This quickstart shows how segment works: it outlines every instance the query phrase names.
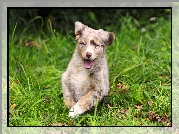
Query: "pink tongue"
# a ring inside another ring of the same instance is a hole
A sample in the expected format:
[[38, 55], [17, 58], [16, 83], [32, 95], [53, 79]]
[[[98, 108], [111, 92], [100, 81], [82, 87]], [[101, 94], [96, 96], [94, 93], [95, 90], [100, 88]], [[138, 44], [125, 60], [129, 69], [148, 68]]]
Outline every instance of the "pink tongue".
[[90, 69], [92, 67], [93, 63], [93, 61], [91, 60], [84, 60], [84, 65], [86, 69]]

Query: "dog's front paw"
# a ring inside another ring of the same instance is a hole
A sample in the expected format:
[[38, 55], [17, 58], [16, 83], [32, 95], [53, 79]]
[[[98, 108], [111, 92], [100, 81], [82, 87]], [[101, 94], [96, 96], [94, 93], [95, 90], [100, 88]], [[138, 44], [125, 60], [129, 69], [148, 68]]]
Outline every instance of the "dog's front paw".
[[83, 110], [79, 107], [78, 103], [76, 104], [71, 108], [69, 113], [69, 117], [74, 117], [79, 115], [83, 113], [84, 113], [85, 110]]
[[78, 113], [77, 115], [74, 111], [74, 107], [72, 107], [69, 112], [69, 117], [74, 117], [78, 115]]

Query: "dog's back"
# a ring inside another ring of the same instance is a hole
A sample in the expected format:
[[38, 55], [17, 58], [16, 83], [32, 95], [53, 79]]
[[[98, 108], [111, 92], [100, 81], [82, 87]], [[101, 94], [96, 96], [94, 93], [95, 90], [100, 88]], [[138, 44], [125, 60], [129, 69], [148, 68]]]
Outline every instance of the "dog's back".
[[102, 29], [98, 30], [95, 30], [84, 25], [80, 22], [76, 22], [75, 25], [75, 31], [76, 39], [78, 42], [75, 51], [66, 71], [67, 72], [64, 72], [62, 76], [62, 81], [63, 95], [66, 105], [70, 108], [69, 116], [75, 116], [83, 113], [88, 110], [93, 106], [95, 106], [97, 99], [99, 103], [103, 98], [104, 96], [108, 95], [109, 89], [108, 70], [106, 57], [105, 52], [105, 46], [107, 45], [111, 45], [113, 40], [115, 36], [114, 33], [110, 32], [103, 31]]

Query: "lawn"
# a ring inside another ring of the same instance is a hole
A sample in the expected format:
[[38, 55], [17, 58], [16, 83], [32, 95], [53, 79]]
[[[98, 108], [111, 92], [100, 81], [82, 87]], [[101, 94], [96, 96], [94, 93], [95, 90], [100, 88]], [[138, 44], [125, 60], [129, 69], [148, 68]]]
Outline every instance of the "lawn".
[[13, 30], [9, 37], [9, 121], [9, 126], [171, 126], [171, 22], [162, 18], [157, 18], [157, 23], [152, 23], [141, 29], [137, 27], [134, 23], [141, 23], [129, 17], [127, 18], [124, 17], [119, 30], [115, 30], [116, 37], [114, 43], [106, 49], [109, 70], [110, 92], [103, 102], [96, 106], [91, 110], [84, 113], [84, 114], [72, 119], [68, 117], [68, 109], [63, 102], [61, 82], [61, 75], [65, 70], [70, 60], [74, 50], [76, 42], [74, 37], [74, 33], [70, 31], [65, 37], [57, 31], [52, 31], [51, 36], [47, 36], [41, 31], [37, 34], [25, 34], [15, 35], [17, 23], [14, 23]]

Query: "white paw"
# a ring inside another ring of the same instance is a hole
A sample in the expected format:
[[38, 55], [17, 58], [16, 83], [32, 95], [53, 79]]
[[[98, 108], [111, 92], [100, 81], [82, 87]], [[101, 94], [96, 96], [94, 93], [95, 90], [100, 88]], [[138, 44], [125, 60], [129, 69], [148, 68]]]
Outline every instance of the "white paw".
[[78, 115], [74, 112], [72, 111], [71, 111], [69, 113], [69, 117], [74, 117]]
[[78, 105], [79, 104], [75, 104], [70, 110], [69, 113], [69, 117], [74, 117], [79, 115], [83, 113], [84, 111], [81, 109], [80, 108]]

